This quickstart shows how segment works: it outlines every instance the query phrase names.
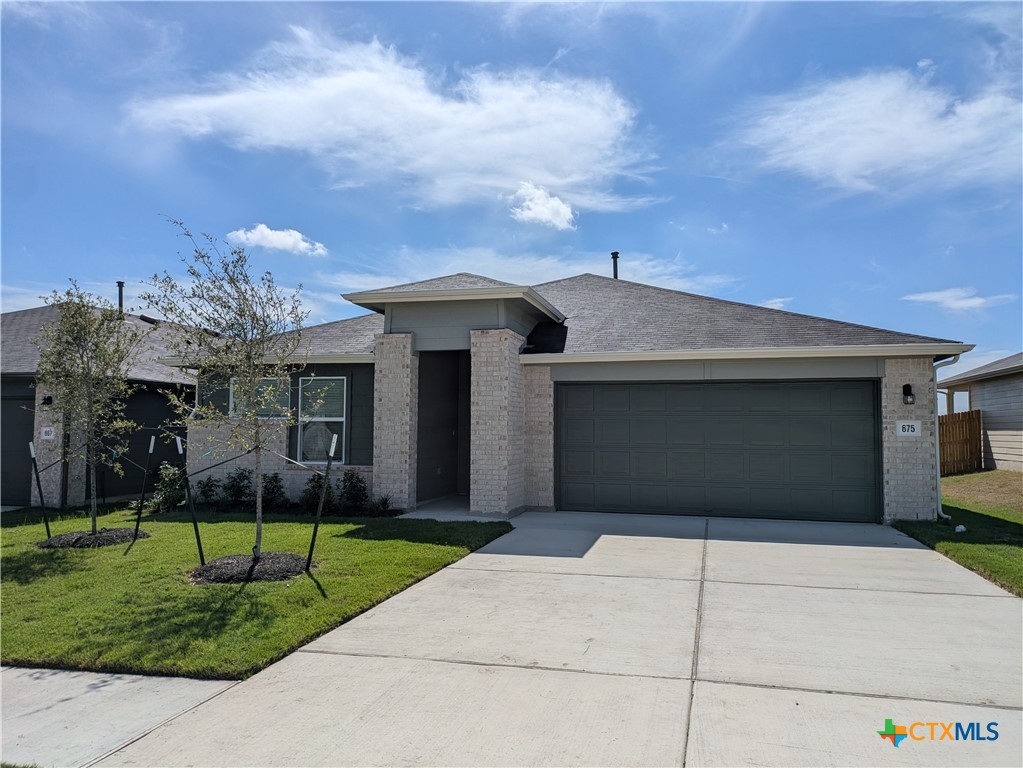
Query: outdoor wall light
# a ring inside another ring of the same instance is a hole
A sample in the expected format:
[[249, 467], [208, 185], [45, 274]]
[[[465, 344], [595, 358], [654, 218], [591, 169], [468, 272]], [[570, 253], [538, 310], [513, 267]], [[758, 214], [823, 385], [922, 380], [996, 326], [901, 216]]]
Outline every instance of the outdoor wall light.
[[911, 405], [915, 404], [915, 396], [913, 392], [911, 384], [904, 384], [903, 387], [903, 400], [904, 404]]
[[48, 406], [53, 404], [53, 400], [52, 396], [47, 395], [42, 398], [41, 405]]

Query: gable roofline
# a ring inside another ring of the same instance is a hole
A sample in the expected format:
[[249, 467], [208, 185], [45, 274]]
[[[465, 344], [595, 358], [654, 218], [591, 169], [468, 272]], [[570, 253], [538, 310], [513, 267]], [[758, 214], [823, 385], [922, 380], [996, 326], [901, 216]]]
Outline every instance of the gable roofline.
[[701, 360], [852, 357], [931, 357], [936, 361], [973, 350], [974, 345], [951, 342], [944, 343], [845, 345], [835, 346], [765, 347], [659, 350], [632, 352], [594, 352], [521, 354], [519, 359], [522, 364], [543, 364], [670, 361]]
[[422, 289], [397, 291], [385, 290], [342, 294], [342, 298], [355, 304], [381, 314], [387, 304], [400, 303], [507, 299], [524, 300], [551, 320], [559, 323], [565, 321], [565, 315], [530, 286], [507, 285], [475, 288]]
[[938, 382], [939, 388], [957, 387], [967, 385], [971, 383], [1015, 374], [1023, 372], [1023, 353], [1016, 353]]

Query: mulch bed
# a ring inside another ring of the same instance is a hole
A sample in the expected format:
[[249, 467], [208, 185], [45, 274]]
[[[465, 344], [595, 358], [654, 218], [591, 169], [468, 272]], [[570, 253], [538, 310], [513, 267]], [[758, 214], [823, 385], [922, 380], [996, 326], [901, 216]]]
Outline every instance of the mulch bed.
[[[102, 528], [95, 534], [85, 531], [62, 534], [50, 538], [38, 544], [39, 548], [94, 548], [129, 543], [135, 538], [134, 528], [124, 528], [110, 529]], [[150, 534], [140, 530], [137, 538], [149, 538]]]
[[251, 554], [229, 555], [207, 563], [191, 571], [192, 582], [196, 584], [221, 583], [242, 583], [256, 581], [279, 581], [293, 578], [305, 572], [306, 557], [291, 553], [275, 552], [264, 552], [257, 562]]

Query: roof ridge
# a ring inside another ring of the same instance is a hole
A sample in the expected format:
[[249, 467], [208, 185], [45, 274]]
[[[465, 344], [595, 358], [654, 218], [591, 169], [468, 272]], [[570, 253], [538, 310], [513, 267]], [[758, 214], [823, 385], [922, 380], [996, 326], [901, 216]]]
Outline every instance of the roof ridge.
[[684, 296], [703, 301], [718, 303], [775, 313], [792, 317], [837, 324], [844, 326], [905, 336], [914, 336], [921, 339], [939, 342], [948, 342], [952, 340], [901, 331], [842, 320], [758, 305], [653, 285], [623, 279], [604, 276], [591, 273], [584, 273], [579, 275], [543, 284], [539, 284], [535, 287], [557, 283], [563, 283], [583, 277], [591, 277], [612, 283], [621, 283], [670, 294]]

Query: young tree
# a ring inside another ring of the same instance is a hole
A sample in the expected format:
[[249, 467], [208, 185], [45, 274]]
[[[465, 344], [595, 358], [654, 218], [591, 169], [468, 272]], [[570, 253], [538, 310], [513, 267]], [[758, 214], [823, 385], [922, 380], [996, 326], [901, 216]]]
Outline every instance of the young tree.
[[[262, 552], [262, 454], [274, 432], [294, 422], [288, 403], [290, 372], [300, 366], [296, 358], [301, 343], [300, 330], [308, 314], [300, 309], [299, 290], [288, 293], [277, 286], [270, 271], [254, 278], [247, 253], [238, 247], [223, 252], [217, 239], [204, 233], [197, 239], [180, 220], [170, 220], [192, 244], [191, 256], [182, 258], [188, 278], [180, 282], [168, 273], [153, 276], [141, 299], [168, 320], [195, 329], [172, 342], [172, 348], [182, 365], [198, 372], [198, 395], [194, 401], [174, 395], [170, 397], [179, 417], [179, 424], [209, 426], [215, 448], [254, 453], [256, 531], [253, 557], [258, 560]], [[214, 393], [229, 391], [231, 397], [218, 400]]]
[[106, 300], [84, 291], [72, 280], [71, 285], [64, 293], [54, 292], [43, 300], [59, 310], [57, 322], [44, 328], [36, 341], [41, 351], [36, 379], [37, 385], [45, 388], [60, 411], [65, 432], [72, 435], [72, 455], [85, 456], [90, 477], [91, 533], [97, 534], [97, 465], [108, 465], [119, 475], [124, 472], [117, 458], [126, 452], [128, 434], [139, 426], [124, 417], [125, 403], [136, 387], [127, 381], [128, 370], [135, 353], [146, 332], [125, 320], [122, 314]]

